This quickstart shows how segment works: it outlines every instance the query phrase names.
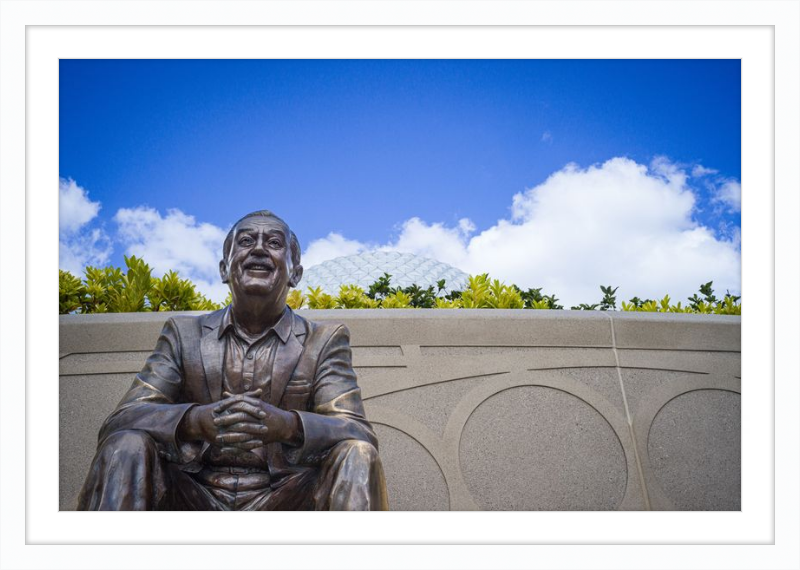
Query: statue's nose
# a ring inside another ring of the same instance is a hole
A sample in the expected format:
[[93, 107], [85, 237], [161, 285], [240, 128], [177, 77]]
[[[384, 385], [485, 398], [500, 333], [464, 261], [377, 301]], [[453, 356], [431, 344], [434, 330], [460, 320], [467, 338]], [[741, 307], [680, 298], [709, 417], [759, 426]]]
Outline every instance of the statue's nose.
[[256, 242], [256, 243], [252, 251], [252, 253], [257, 253], [262, 255], [266, 255], [267, 251], [265, 246], [265, 242], [263, 239], [259, 238]]

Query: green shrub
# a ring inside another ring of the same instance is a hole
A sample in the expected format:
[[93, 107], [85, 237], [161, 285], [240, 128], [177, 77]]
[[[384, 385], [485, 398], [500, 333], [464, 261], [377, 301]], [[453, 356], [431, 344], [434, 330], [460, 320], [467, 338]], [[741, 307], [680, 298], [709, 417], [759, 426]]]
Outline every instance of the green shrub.
[[377, 308], [380, 303], [366, 295], [361, 287], [354, 285], [341, 285], [339, 294], [335, 299], [335, 308], [353, 309], [372, 308]]
[[487, 299], [488, 307], [502, 309], [520, 309], [524, 308], [524, 302], [520, 293], [516, 286], [507, 286], [496, 279], [493, 279], [489, 287], [489, 298]]
[[80, 279], [65, 271], [59, 270], [59, 314], [66, 314], [78, 311], [82, 307], [82, 303], [86, 293], [86, 289]]
[[699, 291], [702, 297], [695, 294], [689, 298], [689, 305], [683, 307], [681, 303], [671, 304], [669, 294], [659, 301], [647, 299], [643, 301], [636, 297], [632, 298], [628, 303], [622, 301], [622, 311], [683, 313], [710, 314], [741, 315], [741, 309], [740, 296], [734, 296], [727, 292], [724, 298], [720, 300], [713, 294], [712, 281], [700, 285]]
[[411, 301], [411, 297], [402, 290], [398, 288], [395, 292], [385, 297], [382, 302], [381, 307], [385, 309], [412, 308]]
[[488, 305], [489, 289], [488, 274], [483, 273], [475, 276], [469, 276], [467, 287], [461, 294], [461, 306], [464, 308], [486, 308]]
[[336, 308], [336, 300], [330, 295], [322, 291], [321, 287], [313, 288], [308, 287], [308, 305], [310, 309], [332, 309]]
[[299, 289], [294, 289], [289, 292], [287, 299], [287, 305], [294, 310], [302, 308], [306, 303], [306, 298]]
[[542, 288], [530, 288], [524, 292], [515, 285], [512, 285], [520, 294], [524, 302], [524, 308], [537, 309], [563, 309], [563, 306], [557, 304], [558, 299], [554, 295], [548, 296], [542, 294], [541, 292]]
[[221, 306], [214, 303], [198, 292], [194, 284], [189, 279], [181, 279], [175, 271], [171, 270], [161, 278], [153, 278], [147, 295], [150, 311], [160, 311], [215, 310]]
[[450, 309], [461, 308], [462, 304], [460, 298], [458, 298], [451, 300], [441, 297], [436, 299], [436, 308], [441, 309]]
[[125, 258], [126, 271], [113, 267], [98, 268], [89, 266], [84, 269], [85, 276], [83, 282], [68, 272], [59, 270], [59, 314], [76, 313], [138, 312], [153, 311], [215, 310], [225, 306], [211, 301], [197, 291], [195, 286], [189, 279], [180, 279], [176, 271], [170, 271], [160, 278], [151, 277], [152, 270], [148, 264], [135, 256]]
[[[391, 286], [391, 274], [385, 273], [366, 290], [354, 284], [342, 285], [336, 298], [320, 288], [307, 288], [307, 295], [296, 289], [289, 292], [286, 303], [293, 309], [307, 308], [316, 309], [435, 308], [439, 309], [486, 308], [549, 310], [563, 309], [555, 295], [544, 295], [541, 288], [530, 288], [525, 291], [513, 284], [507, 285], [485, 273], [469, 276], [466, 288], [445, 293], [446, 280], [439, 280], [436, 285], [423, 288], [415, 284], [404, 288]], [[150, 265], [135, 256], [125, 256], [126, 271], [112, 267], [98, 268], [87, 266], [83, 280], [59, 269], [59, 314], [158, 311], [207, 311], [220, 309], [233, 301], [230, 293], [222, 304], [214, 303], [198, 292], [195, 285], [189, 279], [181, 279], [176, 271], [170, 271], [160, 278], [152, 278]], [[726, 293], [722, 299], [716, 298], [710, 281], [699, 286], [699, 293], [689, 298], [686, 307], [680, 302], [673, 304], [668, 294], [659, 301], [635, 297], [621, 303], [621, 311], [741, 315], [741, 297]], [[616, 287], [600, 285], [602, 297], [599, 303], [590, 304], [584, 303], [571, 307], [572, 310], [616, 311]]]

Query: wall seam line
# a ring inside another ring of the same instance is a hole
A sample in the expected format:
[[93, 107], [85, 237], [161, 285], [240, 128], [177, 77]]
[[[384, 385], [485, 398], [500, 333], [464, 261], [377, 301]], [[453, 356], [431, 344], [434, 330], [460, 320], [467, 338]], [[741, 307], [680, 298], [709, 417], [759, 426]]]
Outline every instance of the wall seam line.
[[611, 342], [620, 389], [629, 432], [632, 441], [635, 463], [646, 510], [652, 510], [646, 485], [644, 476], [636, 437], [634, 432], [632, 419], [622, 376], [617, 347], [614, 320], [611, 314], [606, 313], [609, 318], [611, 329]]

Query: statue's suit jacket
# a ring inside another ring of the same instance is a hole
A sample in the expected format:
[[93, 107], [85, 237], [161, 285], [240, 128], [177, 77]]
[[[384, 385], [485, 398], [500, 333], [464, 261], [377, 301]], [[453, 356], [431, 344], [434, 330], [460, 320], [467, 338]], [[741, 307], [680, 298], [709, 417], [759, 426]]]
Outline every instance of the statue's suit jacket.
[[[291, 331], [284, 342], [278, 337], [269, 392], [261, 398], [285, 410], [296, 410], [302, 423], [304, 441], [301, 447], [292, 447], [279, 443], [268, 444], [264, 455], [271, 475], [276, 476], [319, 463], [333, 445], [347, 439], [364, 440], [378, 447], [375, 435], [364, 414], [363, 405], [353, 369], [348, 329], [340, 324], [310, 322], [287, 309], [291, 320]], [[121, 430], [140, 430], [148, 433], [160, 445], [161, 455], [187, 472], [202, 469], [203, 455], [210, 445], [180, 441], [177, 434], [179, 424], [191, 405], [211, 403], [222, 399], [225, 336], [219, 337], [219, 329], [226, 308], [200, 317], [184, 316], [171, 317], [166, 323], [159, 337], [154, 351], [126, 394], [101, 428], [99, 438], [101, 443], [110, 435]]]

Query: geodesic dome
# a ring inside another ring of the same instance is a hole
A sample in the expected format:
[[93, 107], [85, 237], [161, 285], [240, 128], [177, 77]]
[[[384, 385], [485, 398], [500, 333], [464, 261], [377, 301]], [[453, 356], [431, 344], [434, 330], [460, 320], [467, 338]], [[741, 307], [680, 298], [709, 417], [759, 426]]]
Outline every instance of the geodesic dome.
[[469, 278], [467, 274], [452, 266], [432, 259], [394, 251], [375, 251], [341, 257], [326, 261], [306, 269], [298, 288], [305, 292], [308, 287], [321, 287], [323, 291], [332, 295], [339, 295], [340, 284], [355, 284], [368, 291], [369, 286], [386, 273], [391, 275], [390, 287], [405, 287], [415, 284], [424, 289], [432, 285], [436, 291], [437, 281], [445, 278], [445, 292], [464, 289]]

